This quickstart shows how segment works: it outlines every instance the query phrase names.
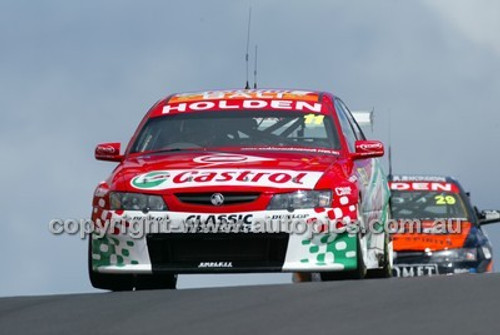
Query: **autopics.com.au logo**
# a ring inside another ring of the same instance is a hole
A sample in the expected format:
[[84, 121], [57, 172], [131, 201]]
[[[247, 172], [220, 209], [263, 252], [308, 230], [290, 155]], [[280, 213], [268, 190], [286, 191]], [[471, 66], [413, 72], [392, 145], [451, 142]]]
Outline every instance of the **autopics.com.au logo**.
[[418, 220], [405, 220], [399, 221], [390, 219], [383, 222], [376, 220], [371, 220], [366, 224], [357, 221], [349, 221], [342, 219], [331, 220], [327, 219], [310, 220], [302, 218], [280, 217], [275, 219], [271, 217], [256, 219], [250, 214], [243, 215], [211, 214], [209, 215], [191, 215], [182, 219], [177, 218], [172, 220], [170, 215], [157, 216], [149, 215], [130, 217], [118, 217], [94, 222], [89, 219], [54, 219], [49, 224], [49, 231], [55, 235], [67, 234], [72, 235], [79, 235], [82, 239], [91, 234], [100, 238], [107, 234], [116, 235], [116, 234], [127, 235], [132, 238], [142, 238], [148, 234], [163, 233], [285, 233], [301, 235], [311, 238], [316, 235], [335, 234], [365, 234], [369, 232], [375, 234], [385, 233], [390, 234], [402, 234], [411, 239], [416, 238], [421, 239], [423, 234], [438, 236], [448, 240], [450, 234], [462, 234], [469, 231], [470, 223], [462, 219], [438, 219], [430, 225], [428, 221], [422, 222]]

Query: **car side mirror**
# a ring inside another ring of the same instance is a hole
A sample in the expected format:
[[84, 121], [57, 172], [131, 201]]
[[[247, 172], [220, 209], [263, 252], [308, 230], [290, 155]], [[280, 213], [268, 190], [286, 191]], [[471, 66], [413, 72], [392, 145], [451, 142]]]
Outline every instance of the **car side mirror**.
[[355, 142], [355, 152], [351, 154], [353, 159], [362, 159], [380, 157], [384, 155], [384, 146], [381, 141], [373, 140], [359, 140]]
[[479, 214], [479, 222], [482, 226], [483, 225], [500, 222], [500, 211], [498, 210], [482, 210]]
[[123, 155], [120, 154], [121, 143], [104, 143], [102, 144], [98, 144], [95, 149], [95, 159], [99, 160], [108, 161], [119, 162], [123, 160]]

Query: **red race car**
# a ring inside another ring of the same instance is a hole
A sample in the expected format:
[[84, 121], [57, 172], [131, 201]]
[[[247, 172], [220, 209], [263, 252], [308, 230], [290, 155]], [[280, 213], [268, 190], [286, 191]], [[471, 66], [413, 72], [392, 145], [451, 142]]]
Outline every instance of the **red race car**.
[[370, 221], [387, 221], [389, 192], [386, 179], [376, 158], [384, 154], [383, 144], [378, 141], [367, 141], [353, 116], [341, 100], [328, 93], [298, 90], [261, 89], [257, 90], [230, 90], [175, 94], [159, 101], [148, 111], [123, 154], [118, 143], [99, 144], [95, 151], [95, 159], [118, 162], [110, 177], [98, 185], [94, 193], [92, 218], [95, 229], [89, 241], [89, 272], [92, 285], [97, 288], [116, 290], [175, 288], [177, 274], [264, 272], [294, 272], [302, 274], [320, 273], [322, 280], [342, 278], [363, 278], [368, 270], [378, 276], [390, 276], [392, 263], [392, 245], [387, 234], [366, 229]]

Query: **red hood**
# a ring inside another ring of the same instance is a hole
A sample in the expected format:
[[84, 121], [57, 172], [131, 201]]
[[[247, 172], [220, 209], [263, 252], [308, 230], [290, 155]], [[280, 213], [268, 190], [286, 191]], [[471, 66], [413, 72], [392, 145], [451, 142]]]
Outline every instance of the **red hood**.
[[119, 165], [112, 176], [112, 188], [125, 191], [137, 191], [138, 189], [156, 192], [180, 188], [185, 189], [200, 188], [216, 190], [227, 188], [232, 190], [249, 187], [261, 191], [265, 189], [312, 189], [327, 171], [332, 171], [339, 160], [337, 156], [306, 153], [281, 153], [273, 152], [257, 153], [252, 151], [244, 153], [188, 152], [143, 155], [130, 157]]

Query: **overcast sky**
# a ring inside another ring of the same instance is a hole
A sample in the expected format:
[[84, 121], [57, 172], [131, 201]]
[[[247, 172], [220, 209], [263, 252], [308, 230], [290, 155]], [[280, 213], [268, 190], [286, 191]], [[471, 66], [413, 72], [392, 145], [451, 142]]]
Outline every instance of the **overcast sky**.
[[[55, 218], [84, 218], [90, 215], [92, 192], [98, 182], [108, 176], [115, 164], [93, 161], [93, 149], [97, 143], [111, 141], [127, 142], [143, 115], [154, 102], [172, 92], [242, 87], [245, 79], [244, 59], [248, 6], [253, 4], [252, 43], [259, 46], [259, 86], [326, 90], [338, 95], [353, 109], [376, 109], [375, 137], [387, 141], [389, 118], [391, 114], [394, 172], [451, 174], [459, 178], [480, 208], [500, 208], [498, 167], [500, 136], [500, 1], [457, 0], [401, 1], [180, 1], [176, 3], [161, 1], [45, 1], [1, 0], [0, 7], [0, 142], [3, 152], [0, 168], [0, 206], [2, 213], [0, 296], [94, 291], [88, 283], [86, 242], [74, 237], [49, 235], [48, 222]], [[289, 274], [231, 276], [182, 276], [179, 281], [181, 287], [289, 282]], [[486, 228], [494, 244], [496, 255], [500, 258], [500, 229], [499, 225]]]

